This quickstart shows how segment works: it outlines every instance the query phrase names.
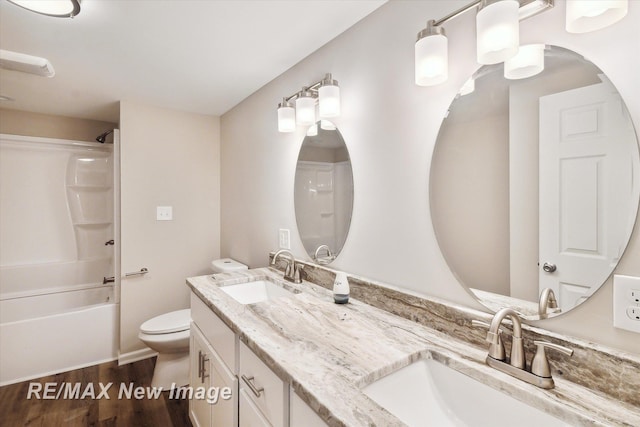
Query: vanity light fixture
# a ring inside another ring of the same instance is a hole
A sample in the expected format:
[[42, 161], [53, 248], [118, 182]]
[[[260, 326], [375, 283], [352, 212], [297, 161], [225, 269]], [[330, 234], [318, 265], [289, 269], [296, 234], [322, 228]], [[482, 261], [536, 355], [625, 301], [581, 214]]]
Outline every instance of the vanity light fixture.
[[340, 89], [336, 80], [333, 80], [332, 76], [329, 72], [324, 78], [301, 90], [292, 95], [283, 98], [282, 102], [278, 104], [278, 130], [281, 132], [293, 132], [296, 125], [307, 126], [313, 126], [316, 122], [316, 102], [318, 103], [319, 117], [324, 118], [335, 117], [340, 115]]
[[545, 44], [531, 44], [521, 46], [516, 56], [505, 61], [504, 66], [504, 77], [511, 80], [518, 79], [522, 79], [534, 76], [544, 70], [544, 58]]
[[80, 0], [7, 0], [11, 3], [28, 10], [44, 15], [54, 17], [64, 17], [62, 18], [70, 17], [72, 18], [80, 12]]
[[571, 33], [583, 33], [601, 29], [613, 24], [626, 16], [628, 9], [628, 0], [567, 0], [566, 5], [566, 30]]
[[535, 15], [551, 8], [554, 4], [554, 0], [476, 0], [467, 5], [438, 20], [429, 20], [426, 28], [419, 32], [415, 46], [415, 80], [417, 85], [424, 86], [435, 85], [446, 81], [447, 77], [448, 60], [446, 36], [442, 25], [468, 11], [474, 9], [479, 9], [476, 16], [477, 36], [477, 54], [478, 62], [482, 64], [491, 64], [501, 62], [514, 56], [518, 52], [519, 34], [519, 21]]
[[519, 43], [519, 16], [518, 14], [519, 4], [518, 0], [482, 0], [479, 5], [476, 17], [477, 41], [477, 62], [480, 64], [494, 64], [502, 62], [513, 57], [518, 53]]

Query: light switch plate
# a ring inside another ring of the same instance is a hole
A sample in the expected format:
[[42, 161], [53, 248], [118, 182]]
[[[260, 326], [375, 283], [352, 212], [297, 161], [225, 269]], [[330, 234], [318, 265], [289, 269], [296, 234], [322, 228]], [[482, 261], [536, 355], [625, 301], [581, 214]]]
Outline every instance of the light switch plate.
[[613, 325], [617, 328], [640, 333], [640, 319], [637, 315], [640, 311], [640, 303], [636, 297], [640, 291], [640, 277], [636, 277], [620, 275], [614, 275], [613, 286]]
[[160, 221], [169, 221], [173, 219], [172, 212], [172, 206], [157, 206], [157, 220]]
[[290, 230], [288, 229], [279, 229], [279, 248], [282, 249], [290, 249]]

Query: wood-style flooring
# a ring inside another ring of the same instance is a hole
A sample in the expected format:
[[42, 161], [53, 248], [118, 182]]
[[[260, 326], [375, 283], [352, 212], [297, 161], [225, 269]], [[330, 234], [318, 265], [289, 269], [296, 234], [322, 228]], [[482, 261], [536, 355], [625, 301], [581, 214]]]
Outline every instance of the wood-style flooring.
[[[11, 385], [0, 387], [0, 426], [5, 427], [33, 426], [52, 427], [100, 426], [137, 427], [192, 427], [188, 415], [188, 399], [170, 399], [168, 391], [163, 392], [158, 399], [117, 399], [122, 383], [127, 387], [132, 383], [134, 388], [140, 386], [146, 387], [150, 386], [155, 360], [151, 358], [118, 367], [116, 361], [93, 366]], [[95, 390], [94, 396], [98, 397], [101, 391], [100, 384], [114, 383], [108, 390], [109, 399], [104, 398], [98, 399], [27, 399], [28, 392], [38, 387], [30, 383], [54, 383], [59, 384], [64, 383], [81, 383], [82, 393], [87, 389], [87, 384], [92, 383]]]

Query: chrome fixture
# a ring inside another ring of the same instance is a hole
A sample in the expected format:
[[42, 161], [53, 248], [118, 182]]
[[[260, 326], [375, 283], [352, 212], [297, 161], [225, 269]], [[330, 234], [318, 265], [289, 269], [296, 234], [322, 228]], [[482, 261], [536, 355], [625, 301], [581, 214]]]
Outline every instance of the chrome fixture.
[[295, 259], [292, 253], [289, 250], [283, 249], [276, 252], [272, 260], [271, 265], [275, 265], [277, 260], [279, 256], [284, 255], [288, 256], [287, 264], [285, 268], [284, 277], [285, 280], [295, 283], [302, 283], [300, 271], [304, 266], [296, 263]]
[[81, 0], [45, 0], [47, 1], [39, 0], [36, 1], [32, 0], [7, 0], [11, 3], [30, 11], [44, 15], [54, 17], [68, 17], [72, 18], [80, 12], [80, 4]]
[[547, 317], [548, 313], [548, 309], [555, 309], [554, 312], [559, 312], [557, 300], [553, 291], [551, 288], [545, 288], [541, 293], [539, 301], [539, 306], [538, 313], [541, 319]]
[[144, 267], [139, 270], [140, 271], [128, 273], [125, 274], [125, 277], [131, 277], [135, 276], [144, 275], [148, 273], [150, 271], [145, 267]]
[[314, 83], [309, 86], [305, 86], [299, 91], [287, 97], [283, 97], [282, 102], [278, 104], [278, 130], [281, 132], [294, 132], [296, 125], [310, 126], [316, 123], [315, 105], [317, 100], [320, 118], [328, 118], [340, 116], [340, 89], [337, 81], [333, 79], [331, 74], [327, 73], [323, 79]]
[[[493, 64], [508, 61], [505, 65], [505, 77], [512, 79], [521, 79], [537, 74], [544, 66], [541, 62], [540, 46], [528, 48], [520, 57], [519, 53], [525, 46], [519, 46], [519, 21], [550, 9], [554, 6], [554, 0], [475, 0], [465, 6], [438, 20], [429, 20], [425, 29], [418, 33], [415, 45], [415, 81], [417, 85], [424, 86], [436, 85], [447, 80], [448, 74], [448, 44], [446, 35], [442, 25], [470, 10], [477, 9], [476, 19], [477, 41], [477, 61], [481, 64]], [[626, 15], [628, 10], [628, 0], [566, 0], [566, 31], [574, 33], [581, 33], [601, 29], [618, 21]]]
[[109, 134], [113, 133], [114, 130], [109, 130], [104, 132], [97, 137], [96, 136], [96, 141], [100, 143], [105, 143], [106, 139], [106, 138]]
[[[474, 326], [488, 326], [489, 330], [487, 334], [486, 341], [490, 343], [489, 352], [486, 358], [486, 363], [493, 368], [538, 387], [549, 389], [555, 387], [545, 352], [545, 348], [557, 350], [569, 356], [573, 355], [573, 350], [559, 345], [540, 341], [534, 341], [537, 347], [537, 351], [531, 362], [531, 370], [527, 371], [522, 335], [521, 320], [516, 311], [510, 308], [503, 308], [495, 314], [490, 325], [480, 321], [471, 321]], [[511, 352], [511, 358], [506, 358], [500, 330], [503, 321], [507, 316], [511, 319], [513, 328]]]
[[[332, 253], [328, 245], [324, 244], [319, 246], [316, 250], [314, 254], [314, 260], [320, 264], [327, 264], [334, 260], [336, 258], [335, 257]], [[323, 250], [326, 251], [326, 257], [324, 257], [320, 258], [320, 254]]]

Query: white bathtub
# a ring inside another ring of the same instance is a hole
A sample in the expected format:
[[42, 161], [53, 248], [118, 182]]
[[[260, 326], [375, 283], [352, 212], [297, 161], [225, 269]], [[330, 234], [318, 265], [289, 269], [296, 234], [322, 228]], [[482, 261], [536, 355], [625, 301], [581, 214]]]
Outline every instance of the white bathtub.
[[113, 287], [86, 284], [87, 289], [18, 297], [0, 299], [0, 386], [92, 365], [116, 359], [118, 344], [118, 305], [114, 303]]

